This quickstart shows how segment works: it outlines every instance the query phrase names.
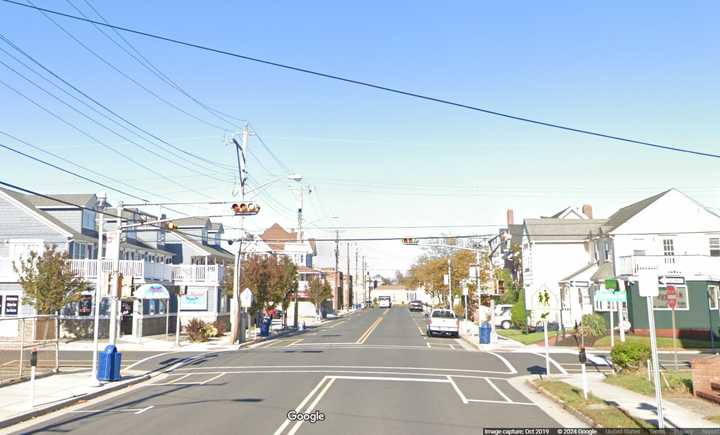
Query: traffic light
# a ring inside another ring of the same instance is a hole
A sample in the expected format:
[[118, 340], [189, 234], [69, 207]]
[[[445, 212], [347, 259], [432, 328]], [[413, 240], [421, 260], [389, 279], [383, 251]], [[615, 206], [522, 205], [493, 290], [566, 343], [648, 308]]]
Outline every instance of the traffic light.
[[178, 225], [176, 223], [172, 222], [166, 222], [165, 225], [164, 224], [166, 230], [170, 230], [171, 231], [176, 230], [178, 229]]
[[237, 203], [232, 204], [231, 208], [234, 214], [237, 216], [256, 215], [260, 211], [260, 207], [252, 202], [243, 202]]
[[413, 238], [403, 238], [402, 241], [403, 244], [408, 245], [418, 245], [418, 240]]

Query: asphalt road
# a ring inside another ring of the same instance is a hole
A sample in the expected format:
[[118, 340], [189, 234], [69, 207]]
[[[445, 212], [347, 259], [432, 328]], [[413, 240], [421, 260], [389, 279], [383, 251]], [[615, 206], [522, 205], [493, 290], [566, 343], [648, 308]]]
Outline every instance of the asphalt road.
[[[404, 307], [361, 311], [298, 335], [277, 339], [237, 351], [197, 355], [183, 366], [119, 395], [66, 410], [14, 433], [66, 433], [111, 435], [128, 433], [217, 434], [241, 433], [274, 434], [314, 433], [321, 434], [455, 434], [480, 433], [481, 427], [556, 427], [560, 425], [509, 383], [511, 377], [543, 372], [545, 363], [542, 355], [523, 353], [492, 353], [479, 351], [460, 339], [426, 337], [423, 330], [424, 320], [422, 313], [411, 313]], [[287, 414], [294, 409], [303, 412], [320, 411], [325, 421], [309, 422], [289, 421]]]

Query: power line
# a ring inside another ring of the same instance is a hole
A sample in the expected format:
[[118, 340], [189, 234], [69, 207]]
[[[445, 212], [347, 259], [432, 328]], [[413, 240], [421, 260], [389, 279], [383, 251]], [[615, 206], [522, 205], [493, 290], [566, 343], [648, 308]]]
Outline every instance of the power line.
[[[116, 29], [112, 29], [113, 33], [129, 47], [135, 54], [131, 53], [122, 45], [117, 42], [100, 27], [96, 25], [94, 27], [113, 43], [154, 75], [167, 84], [181, 93], [204, 109], [209, 113], [224, 122], [238, 127], [234, 122], [228, 119], [238, 119], [206, 104], [191, 94], [173, 80], [155, 65], [146, 57], [129, 41]], [[103, 22], [108, 23], [104, 16], [87, 0], [82, 0]], [[70, 0], [65, 0], [69, 5], [84, 17], [89, 18]]]
[[292, 172], [288, 166], [284, 164], [270, 148], [262, 138], [257, 131], [253, 126], [249, 124], [249, 126], [252, 130], [252, 132], [264, 148], [275, 162], [287, 173]]
[[[137, 124], [122, 116], [65, 79], [43, 64], [4, 35], [0, 33], [0, 39], [27, 58], [36, 65], [58, 80], [98, 106], [120, 119], [129, 125], [158, 141], [184, 154], [217, 167], [223, 165], [222, 163], [214, 162], [213, 161], [197, 155], [172, 144], [141, 127]], [[33, 69], [3, 49], [4, 52], [30, 70], [70, 96], [72, 95], [38, 73]], [[139, 137], [138, 133], [134, 133]], [[78, 101], [81, 100], [74, 98]]]
[[122, 31], [201, 50], [233, 57], [278, 68], [338, 81], [423, 100], [483, 113], [526, 123], [607, 139], [660, 149], [714, 158], [720, 158], [720, 154], [692, 150], [675, 146], [664, 145], [640, 140], [632, 139], [610, 134], [588, 130], [501, 112], [417, 93], [345, 77], [280, 63], [185, 41], [126, 27], [119, 26], [32, 5], [25, 4], [12, 0], [2, 0], [3, 2], [75, 20], [107, 27]]

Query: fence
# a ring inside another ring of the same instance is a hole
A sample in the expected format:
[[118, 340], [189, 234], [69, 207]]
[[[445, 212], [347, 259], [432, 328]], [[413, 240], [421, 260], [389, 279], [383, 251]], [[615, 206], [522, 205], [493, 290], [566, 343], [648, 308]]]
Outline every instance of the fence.
[[15, 317], [0, 318], [0, 385], [22, 379], [30, 374], [30, 356], [34, 348], [38, 351], [38, 358], [37, 373], [40, 374], [58, 371], [59, 367], [58, 317], [54, 315], [36, 315], [38, 316]]

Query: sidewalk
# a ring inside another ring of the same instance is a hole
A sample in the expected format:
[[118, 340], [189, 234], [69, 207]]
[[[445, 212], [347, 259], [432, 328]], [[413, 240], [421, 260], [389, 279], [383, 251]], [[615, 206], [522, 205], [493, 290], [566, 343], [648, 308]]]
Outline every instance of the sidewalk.
[[[605, 375], [591, 372], [588, 376], [588, 390], [595, 396], [601, 399], [614, 404], [633, 417], [657, 424], [656, 406], [654, 397], [645, 396], [626, 389], [603, 382]], [[667, 425], [677, 428], [720, 428], [720, 425], [707, 420], [701, 415], [685, 408], [681, 405], [670, 400], [663, 400], [664, 419]], [[581, 375], [564, 376], [554, 377], [582, 390], [582, 379]]]
[[104, 384], [100, 386], [94, 384], [89, 370], [79, 372], [61, 373], [35, 380], [35, 401], [33, 406], [31, 385], [29, 381], [6, 386], [0, 389], [0, 428], [7, 427], [37, 416], [42, 415], [78, 402], [82, 400], [87, 400], [143, 381], [151, 377], [143, 372], [133, 371], [125, 373], [122, 381]]

